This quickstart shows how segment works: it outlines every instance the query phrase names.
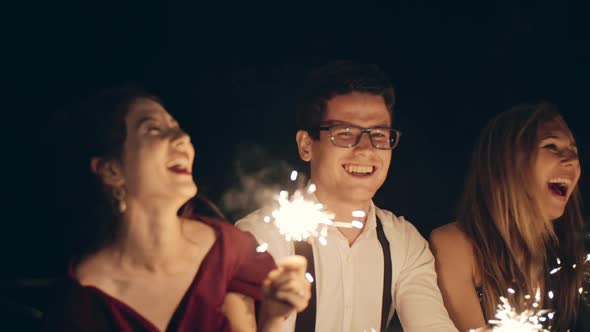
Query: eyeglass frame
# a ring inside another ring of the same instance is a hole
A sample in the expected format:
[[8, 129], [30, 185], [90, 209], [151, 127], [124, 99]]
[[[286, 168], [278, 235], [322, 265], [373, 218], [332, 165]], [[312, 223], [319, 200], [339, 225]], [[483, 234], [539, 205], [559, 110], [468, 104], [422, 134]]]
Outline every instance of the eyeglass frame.
[[[360, 142], [364, 133], [367, 133], [372, 147], [381, 150], [392, 150], [396, 148], [399, 144], [402, 133], [401, 131], [390, 127], [381, 127], [365, 128], [353, 125], [339, 124], [336, 124], [328, 126], [322, 126], [318, 127], [318, 131], [328, 131], [330, 136], [330, 140], [335, 146], [343, 148], [351, 148], [357, 146]], [[354, 144], [346, 146], [343, 146], [336, 144], [334, 136], [332, 134], [332, 129], [338, 127], [346, 127], [357, 128], [361, 130], [360, 134], [358, 135]], [[377, 147], [373, 141], [373, 138], [370, 133], [374, 130], [380, 130], [390, 130], [396, 134], [396, 138], [395, 145], [389, 148]]]

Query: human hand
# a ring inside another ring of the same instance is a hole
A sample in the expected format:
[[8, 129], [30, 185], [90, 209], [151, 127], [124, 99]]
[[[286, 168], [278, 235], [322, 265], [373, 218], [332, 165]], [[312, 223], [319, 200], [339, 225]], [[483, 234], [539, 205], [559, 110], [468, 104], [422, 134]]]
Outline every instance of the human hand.
[[278, 268], [270, 272], [263, 284], [262, 294], [261, 313], [266, 319], [284, 318], [292, 313], [303, 311], [308, 305], [311, 294], [311, 284], [305, 277], [307, 265], [307, 260], [302, 256], [289, 256], [278, 263]]

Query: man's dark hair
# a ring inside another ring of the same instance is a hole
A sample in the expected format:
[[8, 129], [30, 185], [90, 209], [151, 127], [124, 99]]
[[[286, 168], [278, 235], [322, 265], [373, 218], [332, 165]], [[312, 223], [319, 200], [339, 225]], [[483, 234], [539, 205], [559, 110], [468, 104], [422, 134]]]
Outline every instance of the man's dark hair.
[[366, 93], [382, 96], [393, 121], [394, 95], [394, 89], [388, 77], [376, 64], [358, 64], [347, 61], [338, 61], [318, 68], [310, 72], [304, 83], [297, 110], [297, 122], [298, 130], [307, 130], [313, 139], [319, 139], [318, 128], [325, 117], [327, 109], [327, 102], [335, 96], [348, 94], [354, 92]]

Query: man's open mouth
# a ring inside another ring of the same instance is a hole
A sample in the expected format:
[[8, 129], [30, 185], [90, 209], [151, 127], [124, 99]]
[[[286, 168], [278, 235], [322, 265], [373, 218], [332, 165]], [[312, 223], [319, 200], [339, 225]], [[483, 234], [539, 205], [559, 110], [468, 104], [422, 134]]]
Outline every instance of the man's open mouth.
[[375, 166], [362, 165], [344, 164], [342, 166], [346, 172], [347, 172], [352, 175], [359, 176], [367, 176], [372, 174], [375, 172], [376, 168]]

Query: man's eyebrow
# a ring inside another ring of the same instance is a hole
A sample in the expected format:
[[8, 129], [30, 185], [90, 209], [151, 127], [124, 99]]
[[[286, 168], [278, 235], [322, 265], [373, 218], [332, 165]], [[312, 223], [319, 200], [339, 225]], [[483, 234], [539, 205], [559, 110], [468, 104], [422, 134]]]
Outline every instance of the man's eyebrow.
[[[361, 127], [359, 126], [345, 121], [337, 120], [327, 120], [321, 123], [322, 126], [339, 125], [350, 126], [357, 127]], [[392, 128], [390, 127], [392, 126], [387, 123], [384, 123], [376, 125], [369, 127], [372, 128]]]
[[345, 121], [337, 120], [326, 120], [322, 122], [322, 125], [349, 125], [353, 126], [353, 124]]

